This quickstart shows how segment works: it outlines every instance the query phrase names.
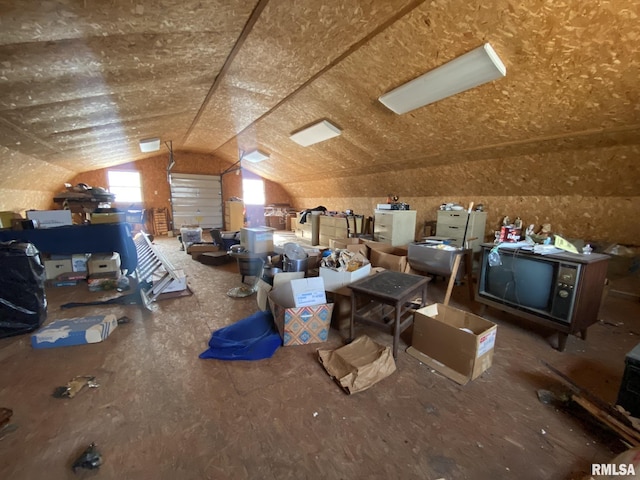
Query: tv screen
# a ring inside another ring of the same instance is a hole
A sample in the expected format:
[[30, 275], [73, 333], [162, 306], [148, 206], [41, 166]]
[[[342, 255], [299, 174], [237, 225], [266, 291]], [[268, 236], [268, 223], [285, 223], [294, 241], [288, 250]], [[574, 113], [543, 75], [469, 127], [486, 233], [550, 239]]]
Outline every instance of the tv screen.
[[534, 309], [549, 310], [554, 278], [554, 263], [536, 259], [520, 256], [501, 251], [500, 253], [502, 265], [490, 266], [485, 263], [484, 292], [507, 302]]

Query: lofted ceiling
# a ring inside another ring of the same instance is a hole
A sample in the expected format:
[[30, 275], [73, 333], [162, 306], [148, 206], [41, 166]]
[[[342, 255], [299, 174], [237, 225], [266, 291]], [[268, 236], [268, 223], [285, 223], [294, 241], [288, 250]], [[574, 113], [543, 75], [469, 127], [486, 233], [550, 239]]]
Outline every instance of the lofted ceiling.
[[[138, 140], [158, 136], [178, 151], [209, 153], [235, 164], [240, 152], [257, 148], [270, 154], [269, 160], [242, 166], [280, 184], [396, 171], [542, 152], [640, 143], [639, 0], [496, 0], [488, 3], [475, 0], [294, 0], [109, 0], [0, 1], [0, 145], [8, 152], [77, 173], [116, 165], [156, 155], [140, 153]], [[403, 115], [396, 115], [377, 100], [381, 94], [486, 42], [491, 44], [507, 67], [506, 77]], [[323, 118], [342, 128], [342, 136], [305, 148], [290, 140], [289, 135]]]

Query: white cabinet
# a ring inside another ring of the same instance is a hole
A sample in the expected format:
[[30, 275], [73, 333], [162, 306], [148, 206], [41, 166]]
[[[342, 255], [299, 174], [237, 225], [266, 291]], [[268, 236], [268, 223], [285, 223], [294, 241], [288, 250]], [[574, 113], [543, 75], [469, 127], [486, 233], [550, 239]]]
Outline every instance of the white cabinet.
[[466, 239], [475, 239], [468, 242], [469, 247], [475, 252], [480, 251], [480, 244], [484, 242], [486, 219], [486, 212], [473, 211], [469, 213], [465, 210], [460, 211], [450, 210], [440, 210], [437, 215], [436, 236], [441, 237], [451, 238], [455, 246], [462, 247], [462, 241], [466, 231]]
[[374, 227], [374, 240], [379, 242], [388, 243], [394, 246], [400, 246], [407, 245], [415, 240], [416, 220], [416, 210], [391, 210], [387, 211], [375, 210]]

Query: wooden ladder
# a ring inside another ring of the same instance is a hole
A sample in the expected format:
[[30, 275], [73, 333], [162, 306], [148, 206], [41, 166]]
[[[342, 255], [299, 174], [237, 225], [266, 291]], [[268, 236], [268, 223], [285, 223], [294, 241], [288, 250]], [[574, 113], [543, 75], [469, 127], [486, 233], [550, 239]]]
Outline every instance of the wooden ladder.
[[[136, 275], [139, 285], [141, 299], [145, 307], [150, 310], [154, 310], [152, 304], [167, 287], [174, 281], [178, 281], [178, 276], [174, 267], [155, 247], [144, 233], [139, 233], [134, 238], [138, 259], [138, 264], [136, 270]], [[160, 280], [152, 281], [153, 275]]]
[[167, 212], [166, 208], [154, 208], [152, 211], [153, 229], [155, 235], [166, 235], [169, 229], [168, 227], [169, 225]]

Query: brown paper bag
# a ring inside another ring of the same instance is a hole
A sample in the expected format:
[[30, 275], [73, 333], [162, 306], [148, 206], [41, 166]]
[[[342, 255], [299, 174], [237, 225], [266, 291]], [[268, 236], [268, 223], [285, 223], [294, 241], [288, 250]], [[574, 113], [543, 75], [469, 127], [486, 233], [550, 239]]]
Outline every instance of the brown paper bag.
[[386, 347], [374, 342], [369, 336], [364, 335], [359, 337], [349, 344], [334, 350], [318, 350], [319, 360], [333, 379], [349, 394], [356, 393], [368, 389], [376, 383], [390, 375], [396, 370], [395, 362], [392, 354], [391, 347]]

